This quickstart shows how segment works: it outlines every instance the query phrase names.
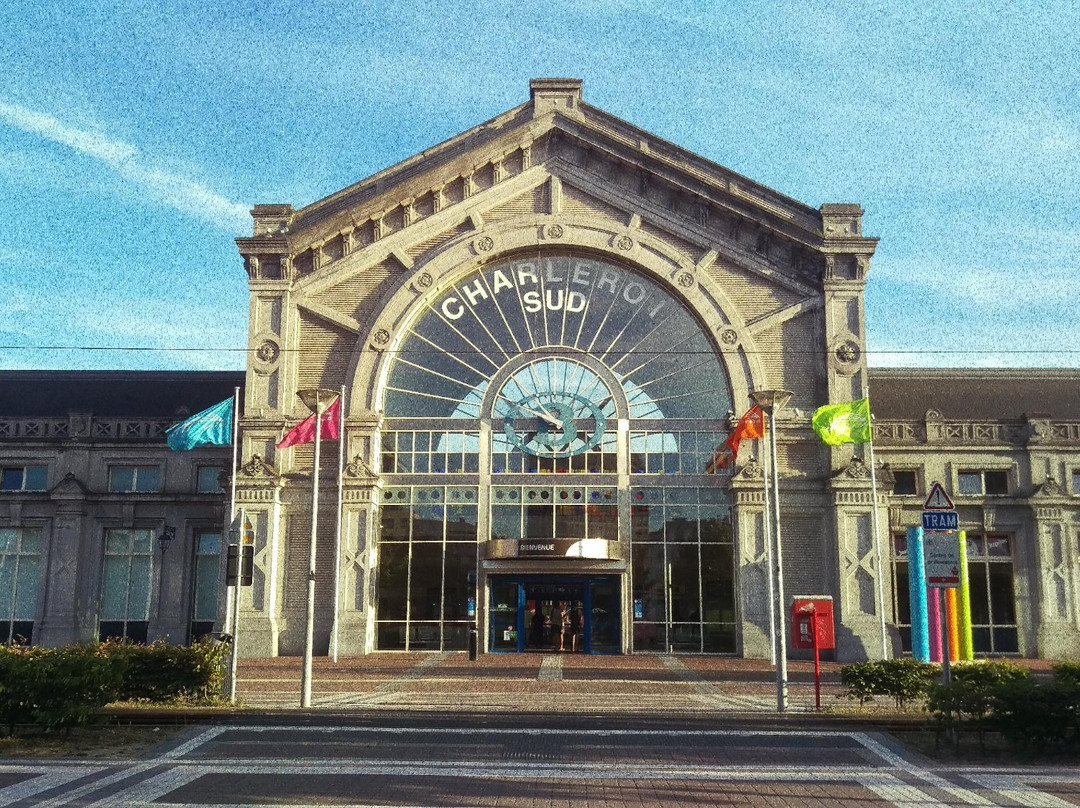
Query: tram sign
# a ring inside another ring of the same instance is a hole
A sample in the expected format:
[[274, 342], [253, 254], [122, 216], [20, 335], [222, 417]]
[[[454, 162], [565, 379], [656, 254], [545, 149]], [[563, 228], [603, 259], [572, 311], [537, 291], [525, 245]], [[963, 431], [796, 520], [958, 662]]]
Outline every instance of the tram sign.
[[957, 532], [923, 531], [923, 544], [926, 578], [928, 587], [947, 588], [956, 588], [960, 586], [960, 536]]
[[932, 485], [924, 504], [922, 515], [922, 526], [924, 531], [959, 531], [959, 522], [957, 513], [951, 500], [940, 483], [935, 481]]
[[922, 511], [922, 526], [925, 531], [955, 531], [959, 530], [959, 523], [957, 511]]

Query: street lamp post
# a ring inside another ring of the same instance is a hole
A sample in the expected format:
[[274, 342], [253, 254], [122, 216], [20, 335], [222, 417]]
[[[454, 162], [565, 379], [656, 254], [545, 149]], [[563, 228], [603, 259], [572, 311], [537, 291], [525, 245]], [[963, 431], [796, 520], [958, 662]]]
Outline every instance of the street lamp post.
[[298, 391], [297, 395], [315, 415], [314, 452], [312, 483], [312, 501], [307, 588], [307, 605], [303, 662], [301, 677], [301, 708], [311, 707], [313, 647], [315, 610], [315, 589], [320, 453], [320, 436], [322, 416], [327, 408], [339, 394], [338, 391], [320, 388], [311, 388]]
[[787, 708], [787, 664], [783, 578], [777, 455], [775, 421], [775, 413], [789, 402], [793, 393], [786, 390], [758, 390], [750, 394], [755, 404], [760, 407], [768, 420], [767, 426], [770, 442], [770, 462], [772, 482], [773, 529], [772, 534], [774, 545], [773, 559], [774, 567], [770, 574], [775, 577], [776, 606], [775, 611], [775, 653], [777, 684], [777, 712], [785, 712]]

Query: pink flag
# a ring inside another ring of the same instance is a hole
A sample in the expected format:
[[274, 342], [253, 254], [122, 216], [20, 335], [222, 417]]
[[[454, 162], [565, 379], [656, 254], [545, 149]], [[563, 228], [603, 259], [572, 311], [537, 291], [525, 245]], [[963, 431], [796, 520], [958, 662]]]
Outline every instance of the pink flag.
[[[314, 442], [315, 438], [315, 422], [316, 414], [313, 414], [298, 424], [284, 435], [281, 441], [276, 444], [276, 448], [283, 449], [298, 444]], [[324, 439], [337, 439], [339, 435], [340, 407], [341, 402], [340, 396], [321, 415], [320, 437]]]

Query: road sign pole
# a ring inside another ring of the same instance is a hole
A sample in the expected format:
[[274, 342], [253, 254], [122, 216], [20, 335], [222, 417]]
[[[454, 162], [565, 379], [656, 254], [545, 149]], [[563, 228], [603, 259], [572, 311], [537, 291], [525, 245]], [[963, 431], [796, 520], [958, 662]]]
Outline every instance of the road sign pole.
[[940, 600], [940, 612], [942, 616], [941, 622], [941, 634], [943, 682], [946, 686], [951, 683], [950, 649], [949, 630], [949, 621], [947, 615], [947, 608], [945, 588], [938, 588], [938, 596]]

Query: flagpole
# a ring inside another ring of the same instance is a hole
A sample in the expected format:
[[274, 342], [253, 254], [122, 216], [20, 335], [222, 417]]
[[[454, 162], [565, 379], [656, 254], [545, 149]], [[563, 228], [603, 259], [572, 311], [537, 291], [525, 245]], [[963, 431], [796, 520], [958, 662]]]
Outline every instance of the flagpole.
[[774, 584], [772, 571], [773, 567], [772, 562], [773, 553], [772, 542], [769, 470], [769, 464], [765, 459], [768, 452], [764, 450], [764, 439], [758, 439], [758, 449], [763, 461], [764, 499], [763, 529], [766, 548], [767, 579], [768, 593], [769, 640], [770, 644], [770, 661], [774, 666], [776, 662]]
[[315, 412], [314, 453], [312, 484], [312, 503], [307, 590], [307, 601], [303, 663], [301, 679], [301, 708], [311, 707], [313, 642], [314, 638], [315, 584], [316, 575], [318, 507], [320, 460], [321, 424], [323, 409], [321, 400], [316, 400]]
[[[229, 702], [235, 704], [236, 697], [237, 675], [239, 603], [240, 552], [238, 548], [237, 559], [237, 578], [232, 591], [227, 590], [225, 624], [226, 628], [231, 625], [232, 643], [229, 666]], [[235, 521], [236, 513], [236, 483], [238, 456], [239, 385], [234, 390], [232, 428], [232, 463], [229, 522], [229, 530]], [[230, 612], [232, 616], [232, 623], [229, 622]], [[229, 538], [227, 532], [225, 537]]]
[[883, 565], [883, 560], [876, 478], [876, 465], [874, 456], [872, 414], [868, 389], [864, 384], [863, 392], [867, 402], [867, 408], [870, 438], [868, 442], [873, 502], [872, 515], [872, 529], [873, 527], [877, 570], [877, 586], [878, 592], [882, 657], [883, 661], [889, 658], [885, 611], [885, 603], [883, 583], [885, 572]]
[[337, 507], [334, 547], [333, 578], [334, 582], [332, 612], [331, 655], [334, 663], [338, 662], [338, 642], [340, 599], [340, 560], [342, 533], [343, 501], [343, 477], [345, 450], [345, 410], [344, 401], [346, 386], [342, 385], [340, 390], [338, 442], [339, 446], [338, 466]]

